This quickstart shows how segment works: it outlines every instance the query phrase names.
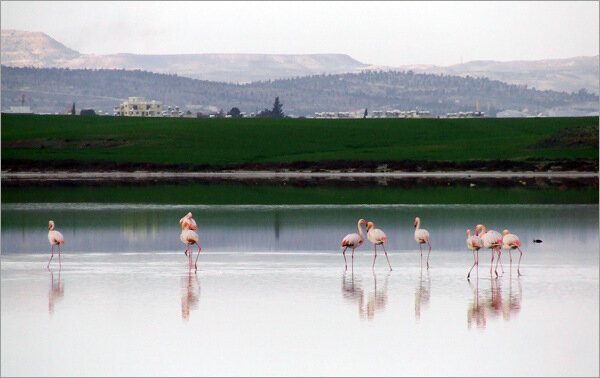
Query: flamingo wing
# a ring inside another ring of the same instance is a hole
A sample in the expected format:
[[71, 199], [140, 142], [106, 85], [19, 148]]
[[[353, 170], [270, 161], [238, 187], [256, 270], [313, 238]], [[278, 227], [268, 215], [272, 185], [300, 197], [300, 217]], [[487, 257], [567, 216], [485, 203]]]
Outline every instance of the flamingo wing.
[[356, 233], [350, 233], [343, 238], [341, 245], [343, 247], [355, 247], [362, 243], [361, 240], [360, 236]]
[[414, 235], [415, 240], [419, 243], [425, 243], [429, 241], [429, 233], [427, 230], [423, 229], [416, 229]]

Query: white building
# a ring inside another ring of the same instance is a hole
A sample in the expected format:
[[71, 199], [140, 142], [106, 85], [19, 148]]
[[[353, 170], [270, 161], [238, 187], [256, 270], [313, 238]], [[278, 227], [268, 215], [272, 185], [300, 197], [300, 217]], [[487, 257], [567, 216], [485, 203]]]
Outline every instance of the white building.
[[155, 101], [148, 101], [142, 97], [129, 97], [127, 102], [120, 104], [119, 108], [115, 110], [115, 116], [152, 117], [162, 117], [162, 103]]

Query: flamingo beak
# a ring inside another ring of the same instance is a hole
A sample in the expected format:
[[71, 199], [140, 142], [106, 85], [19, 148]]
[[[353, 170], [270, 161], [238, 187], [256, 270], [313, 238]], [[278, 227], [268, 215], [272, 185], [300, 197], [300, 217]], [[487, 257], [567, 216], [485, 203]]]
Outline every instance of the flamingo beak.
[[414, 227], [418, 226], [417, 225], [417, 223], [414, 223]]

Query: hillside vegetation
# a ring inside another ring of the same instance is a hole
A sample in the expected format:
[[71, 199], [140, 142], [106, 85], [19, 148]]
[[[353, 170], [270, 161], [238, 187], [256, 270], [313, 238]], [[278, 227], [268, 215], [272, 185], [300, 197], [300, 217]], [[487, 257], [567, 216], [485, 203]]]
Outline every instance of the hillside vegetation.
[[598, 162], [598, 146], [591, 147], [585, 144], [566, 145], [539, 142], [557, 139], [562, 131], [580, 127], [598, 129], [598, 117], [571, 118], [483, 119], [379, 119], [369, 120], [253, 119], [189, 119], [18, 115], [2, 114], [2, 169], [11, 168], [11, 161], [39, 161], [110, 162], [151, 163], [158, 165], [175, 164], [187, 167], [234, 164], [346, 161], [362, 162], [433, 161], [461, 162], [502, 160], [523, 161], [528, 160], [545, 161], [556, 159], [589, 159]]
[[399, 110], [425, 109], [435, 114], [445, 114], [449, 112], [474, 111], [478, 101], [482, 110], [492, 116], [501, 110], [514, 109], [534, 114], [556, 107], [570, 107], [581, 104], [592, 103], [597, 105], [598, 97], [584, 91], [568, 94], [564, 92], [542, 91], [483, 78], [397, 72], [370, 71], [335, 75], [317, 75], [239, 85], [191, 79], [173, 75], [158, 74], [141, 71], [111, 70], [85, 70], [18, 68], [2, 66], [2, 109], [21, 104], [21, 98], [24, 93], [33, 111], [39, 113], [54, 113], [70, 107], [75, 101], [77, 109], [91, 108], [112, 114], [113, 109], [130, 96], [141, 96], [162, 102], [164, 106], [175, 105], [192, 111], [215, 112], [220, 109], [228, 110], [235, 106], [247, 113], [260, 111], [271, 106], [275, 97], [279, 97], [283, 104], [283, 111], [289, 115], [311, 115], [318, 111], [330, 111]]

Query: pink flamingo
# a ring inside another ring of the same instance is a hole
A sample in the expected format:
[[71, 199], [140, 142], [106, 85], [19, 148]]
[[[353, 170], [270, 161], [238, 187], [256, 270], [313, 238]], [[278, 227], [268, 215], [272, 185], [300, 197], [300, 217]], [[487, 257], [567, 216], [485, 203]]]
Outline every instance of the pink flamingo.
[[48, 235], [48, 239], [51, 245], [52, 249], [52, 254], [48, 263], [47, 268], [48, 270], [49, 266], [49, 265], [53, 258], [54, 252], [54, 245], [58, 245], [59, 257], [59, 264], [61, 264], [61, 260], [60, 247], [61, 244], [65, 244], [65, 240], [63, 236], [59, 231], [55, 230], [54, 229], [55, 225], [53, 220], [50, 220], [49, 223], [48, 227], [49, 231]]
[[353, 262], [354, 250], [361, 245], [364, 241], [364, 234], [361, 225], [363, 224], [367, 225], [367, 222], [363, 219], [359, 219], [357, 226], [360, 234], [355, 233], [351, 233], [346, 235], [343, 239], [341, 245], [344, 249], [343, 250], [343, 254], [345, 262], [345, 268], [347, 271], [347, 262], [345, 254], [347, 248], [352, 248], [352, 270], [353, 268]]
[[[188, 212], [182, 219], [187, 225], [190, 230], [198, 230], [197, 224], [196, 223], [192, 216], [192, 212]], [[184, 252], [186, 256], [188, 255], [188, 251], [187, 248], [185, 252]], [[182, 223], [181, 219], [180, 222], [181, 223]], [[183, 228], [183, 223], [182, 226]]]
[[427, 258], [427, 267], [429, 270], [429, 258], [431, 250], [430, 240], [430, 236], [428, 231], [420, 228], [420, 223], [421, 221], [419, 217], [415, 217], [414, 227], [416, 228], [414, 234], [414, 239], [419, 245], [421, 253], [421, 260], [422, 258], [422, 244], [427, 243], [429, 247], [429, 250]]
[[[478, 253], [479, 249], [483, 247], [483, 243], [482, 239], [478, 236], [477, 235], [471, 236], [471, 231], [469, 228], [467, 231], [467, 238], [466, 240], [467, 248], [473, 251], [474, 263], [468, 273], [467, 278], [468, 279], [470, 278], [470, 274], [472, 270], [475, 265], [478, 265]], [[476, 254], [477, 251], [477, 256]]]
[[509, 233], [509, 230], [504, 230], [502, 234], [503, 235], [502, 242], [502, 247], [508, 250], [511, 264], [512, 264], [512, 258], [511, 251], [514, 249], [519, 249], [520, 255], [518, 266], [518, 274], [520, 277], [520, 264], [522, 256], [522, 252], [520, 248], [520, 241], [517, 235]]
[[497, 268], [499, 261], [503, 270], [500, 260], [501, 253], [500, 249], [502, 245], [502, 235], [498, 232], [494, 230], [486, 230], [484, 225], [480, 224], [476, 226], [476, 235], [482, 239], [484, 247], [492, 250], [492, 258], [490, 270], [490, 274], [492, 274], [492, 269], [494, 258], [494, 251], [496, 251], [498, 255], [498, 259], [496, 263], [496, 267], [494, 271], [498, 277]]
[[[195, 271], [197, 271], [197, 262], [201, 248], [199, 244], [199, 235], [190, 228], [196, 222], [190, 222], [191, 217], [191, 213], [187, 213], [189, 214], [180, 219], [179, 223], [181, 224], [182, 230], [180, 235], [180, 239], [186, 246], [186, 250], [185, 252], [188, 257], [189, 263], [189, 267], [191, 270], [191, 265], [192, 251], [190, 250], [188, 256], [188, 249], [195, 243], [198, 247], [198, 252], [197, 257], [195, 261]], [[194, 228], [197, 229], [197, 226]]]
[[384, 243], [389, 242], [385, 234], [382, 230], [374, 228], [374, 222], [367, 222], [367, 236], [368, 240], [374, 244], [374, 248], [375, 254], [374, 252], [373, 268], [374, 270], [375, 261], [377, 256], [376, 245], [382, 245], [391, 272], [392, 269]]

